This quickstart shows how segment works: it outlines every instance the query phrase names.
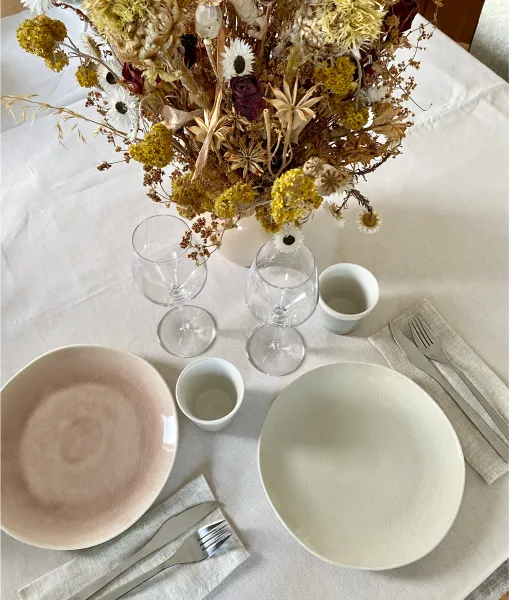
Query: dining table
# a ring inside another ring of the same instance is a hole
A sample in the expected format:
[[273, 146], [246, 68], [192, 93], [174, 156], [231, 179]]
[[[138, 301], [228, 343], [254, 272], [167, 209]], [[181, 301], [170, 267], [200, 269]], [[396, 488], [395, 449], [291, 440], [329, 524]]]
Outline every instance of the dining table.
[[[204, 355], [223, 357], [236, 365], [245, 380], [244, 404], [229, 428], [217, 433], [202, 431], [180, 413], [180, 436], [176, 462], [157, 503], [203, 472], [250, 553], [250, 558], [209, 595], [210, 600], [410, 600], [463, 600], [509, 557], [508, 474], [489, 485], [467, 464], [463, 501], [451, 530], [433, 551], [413, 564], [386, 571], [355, 570], [323, 562], [297, 543], [274, 514], [262, 486], [258, 468], [258, 439], [268, 411], [281, 390], [302, 373], [326, 363], [352, 361], [386, 365], [385, 360], [367, 338], [421, 299], [426, 297], [454, 329], [506, 384], [509, 364], [509, 85], [437, 29], [418, 58], [421, 66], [414, 74], [417, 86], [409, 105], [414, 123], [404, 140], [401, 156], [388, 161], [359, 184], [383, 219], [383, 226], [376, 235], [363, 235], [355, 226], [356, 207], [346, 210], [346, 228], [336, 229], [321, 211], [307, 224], [304, 232], [320, 271], [337, 262], [357, 263], [369, 269], [378, 279], [381, 294], [377, 308], [348, 336], [335, 335], [323, 329], [316, 313], [299, 328], [306, 343], [306, 359], [295, 373], [275, 379], [252, 368], [245, 351], [246, 338], [257, 322], [245, 304], [244, 290], [249, 271], [216, 252], [208, 261], [208, 281], [195, 302], [210, 311], [217, 324], [217, 339]], [[159, 370], [173, 391], [180, 371], [191, 361], [167, 354], [158, 343], [155, 329], [166, 309], [151, 303], [136, 290], [131, 273], [131, 236], [136, 225], [149, 215], [167, 213], [169, 209], [146, 198], [141, 165], [121, 163], [102, 173], [96, 168], [103, 160], [115, 160], [114, 148], [93, 135], [95, 123], [80, 126], [88, 142], [83, 144], [64, 122], [64, 143], [59, 143], [54, 117], [48, 109], [31, 120], [19, 123], [3, 110], [1, 139], [2, 295], [1, 368], [2, 384], [39, 355], [65, 345], [88, 344], [122, 348], [145, 358]], [[3, 95], [38, 94], [46, 102], [98, 118], [93, 109], [83, 109], [87, 91], [77, 85], [72, 68], [57, 74], [46, 69], [39, 58], [22, 52], [14, 33], [27, 11], [1, 19], [1, 70]], [[19, 588], [75, 557], [78, 551], [53, 551], [23, 544], [1, 532], [2, 600], [15, 600]], [[77, 39], [85, 26], [66, 11], [57, 13]], [[424, 21], [418, 15], [414, 27]]]

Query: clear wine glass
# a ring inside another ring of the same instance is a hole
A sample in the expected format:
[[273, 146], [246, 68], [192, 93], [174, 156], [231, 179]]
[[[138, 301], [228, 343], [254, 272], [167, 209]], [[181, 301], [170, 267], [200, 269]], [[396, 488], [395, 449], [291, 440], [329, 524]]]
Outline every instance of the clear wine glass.
[[199, 265], [188, 257], [188, 251], [180, 246], [184, 235], [192, 233], [187, 224], [180, 218], [168, 215], [156, 215], [146, 219], [137, 226], [132, 236], [133, 254], [132, 266], [134, 279], [142, 294], [148, 299], [156, 304], [164, 306], [177, 305], [164, 315], [159, 324], [157, 334], [162, 347], [169, 353], [183, 357], [190, 357], [198, 355], [205, 351], [215, 338], [216, 331], [214, 321], [210, 314], [202, 308], [184, 303], [198, 296], [207, 280], [207, 270], [206, 261]]
[[268, 242], [259, 251], [250, 269], [246, 292], [246, 303], [254, 315], [262, 324], [253, 330], [247, 340], [246, 350], [251, 363], [259, 370], [269, 375], [280, 376], [293, 372], [302, 362], [305, 352], [303, 339], [295, 327], [302, 324], [313, 314], [318, 302], [318, 277], [313, 253], [304, 245], [294, 252], [288, 253], [279, 252], [272, 242]]

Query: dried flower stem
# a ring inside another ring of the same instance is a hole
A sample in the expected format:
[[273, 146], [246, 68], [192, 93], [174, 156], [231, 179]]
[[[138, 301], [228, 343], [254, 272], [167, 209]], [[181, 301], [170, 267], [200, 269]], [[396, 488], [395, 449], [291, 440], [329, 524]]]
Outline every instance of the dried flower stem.
[[79, 57], [98, 62], [108, 69], [110, 68], [103, 60], [91, 55], [85, 53], [80, 50], [75, 44], [71, 42], [72, 45], [64, 43], [59, 44], [64, 47], [68, 48], [75, 53], [70, 55], [73, 56]]
[[211, 40], [205, 40], [204, 43], [207, 55], [215, 76], [217, 79], [218, 77], [218, 73], [216, 63], [216, 58], [215, 58], [213, 49], [212, 42]]
[[25, 118], [28, 118], [25, 111], [31, 108], [35, 108], [36, 112], [50, 111], [55, 115], [61, 117], [65, 120], [73, 119], [79, 119], [98, 125], [103, 128], [107, 129], [115, 134], [124, 137], [128, 136], [126, 133], [118, 130], [106, 122], [99, 122], [66, 108], [56, 107], [44, 102], [40, 102], [30, 99], [37, 96], [36, 94], [30, 94], [25, 96], [1, 96], [0, 100], [12, 114], [12, 106], [18, 102], [25, 102], [29, 104], [26, 106], [20, 106], [24, 111]]

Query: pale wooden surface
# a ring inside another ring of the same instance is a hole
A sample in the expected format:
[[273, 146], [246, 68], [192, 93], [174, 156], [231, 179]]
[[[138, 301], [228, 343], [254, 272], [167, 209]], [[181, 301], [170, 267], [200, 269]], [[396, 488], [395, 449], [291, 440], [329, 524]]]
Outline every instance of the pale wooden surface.
[[25, 9], [21, 4], [19, 0], [1, 0], [1, 17], [6, 17], [20, 12]]

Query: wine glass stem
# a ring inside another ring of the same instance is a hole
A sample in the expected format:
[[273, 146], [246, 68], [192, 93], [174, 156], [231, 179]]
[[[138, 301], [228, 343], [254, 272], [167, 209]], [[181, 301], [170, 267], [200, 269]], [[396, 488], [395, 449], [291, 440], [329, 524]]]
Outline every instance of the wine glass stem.
[[280, 338], [281, 340], [280, 329], [282, 329], [278, 326], [275, 327], [275, 332], [273, 340], [271, 345], [271, 349], [278, 349], [280, 345]]
[[182, 329], [185, 329], [187, 324], [184, 314], [184, 306], [182, 302], [178, 304], [178, 308], [181, 320], [181, 323]]

